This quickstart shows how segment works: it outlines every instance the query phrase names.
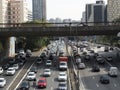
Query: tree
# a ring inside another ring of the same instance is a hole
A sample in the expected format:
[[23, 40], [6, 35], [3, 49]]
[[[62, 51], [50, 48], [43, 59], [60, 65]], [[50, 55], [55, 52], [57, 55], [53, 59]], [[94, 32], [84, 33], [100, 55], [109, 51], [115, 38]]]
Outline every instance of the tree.
[[[120, 39], [116, 36], [118, 35], [112, 35], [110, 36], [102, 36], [101, 39], [103, 43], [109, 43], [111, 45], [117, 46], [115, 45], [119, 46], [118, 40]], [[117, 18], [112, 21], [114, 24], [119, 24], [120, 22], [120, 17]]]

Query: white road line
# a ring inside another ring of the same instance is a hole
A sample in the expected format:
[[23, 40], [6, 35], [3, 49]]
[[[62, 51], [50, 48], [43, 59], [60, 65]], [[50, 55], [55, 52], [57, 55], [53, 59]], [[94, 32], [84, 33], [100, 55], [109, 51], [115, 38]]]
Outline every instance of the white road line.
[[[71, 87], [70, 78], [68, 78], [69, 82], [69, 88], [70, 86], [69, 90], [71, 90]], [[67, 70], [68, 76], [69, 74], [69, 70]], [[70, 76], [69, 75], [69, 77], [70, 77]]]
[[80, 75], [80, 71], [79, 73], [79, 77], [80, 85], [80, 90], [85, 90], [85, 88], [83, 84], [83, 82]]
[[[27, 73], [22, 77], [24, 78], [21, 78], [20, 82], [18, 84], [15, 89], [16, 90], [19, 86], [20, 84], [23, 80], [27, 74]], [[34, 65], [35, 61], [33, 63], [27, 71], [28, 72], [33, 65]], [[13, 82], [9, 85], [9, 88], [11, 86]], [[21, 71], [25, 65], [24, 65], [20, 71], [19, 74]], [[40, 53], [41, 55], [41, 52], [44, 50], [41, 50]], [[14, 79], [13, 81], [16, 81], [14, 80], [18, 77], [15, 78]], [[7, 90], [9, 89], [8, 87]], [[16, 75], [18, 76], [18, 74]]]
[[99, 87], [99, 84], [96, 84], [97, 87]]
[[105, 61], [108, 65], [112, 67], [112, 66], [109, 62], [105, 60]]
[[22, 68], [17, 74], [10, 84], [7, 88], [7, 90], [9, 89], [9, 88], [13, 83], [22, 70], [23, 69], [25, 65], [22, 67]]
[[53, 87], [51, 87], [51, 90], [53, 90]]
[[118, 85], [114, 84], [115, 87], [118, 87], [116, 86]]
[[92, 78], [95, 79], [94, 75]]
[[54, 79], [51, 80], [54, 82]]
[[[20, 84], [26, 76], [27, 74], [26, 72], [25, 74], [21, 79], [17, 86], [16, 86], [15, 90], [19, 87]], [[34, 65], [35, 61], [33, 63], [27, 71], [28, 72], [33, 65]]]

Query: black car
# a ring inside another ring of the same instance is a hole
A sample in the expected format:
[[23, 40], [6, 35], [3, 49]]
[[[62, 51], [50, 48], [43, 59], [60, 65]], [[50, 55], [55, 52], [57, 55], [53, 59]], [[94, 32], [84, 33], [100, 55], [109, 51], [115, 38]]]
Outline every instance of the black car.
[[85, 55], [85, 60], [90, 60], [90, 55]]
[[4, 65], [1, 67], [5, 70], [6, 70], [10, 67], [10, 63], [9, 65], [8, 63]]
[[38, 57], [37, 60], [36, 58], [37, 64], [41, 64], [42, 62], [42, 58]]
[[109, 47], [105, 47], [104, 52], [109, 52]]
[[11, 65], [15, 63], [16, 60], [14, 59], [9, 59], [9, 64], [11, 64]]
[[27, 81], [23, 81], [21, 84], [19, 89], [22, 90], [29, 90], [30, 86], [30, 83]]
[[104, 64], [105, 62], [105, 61], [102, 56], [100, 56], [100, 55], [96, 57], [97, 62], [100, 64]]
[[92, 70], [90, 71], [95, 72], [99, 72], [100, 70], [99, 66], [95, 65], [93, 67], [92, 65]]
[[109, 77], [106, 75], [104, 75], [100, 77], [100, 82], [105, 84], [109, 84], [110, 82]]
[[30, 72], [34, 72], [37, 73], [38, 69], [37, 71], [37, 67], [32, 67], [30, 70]]

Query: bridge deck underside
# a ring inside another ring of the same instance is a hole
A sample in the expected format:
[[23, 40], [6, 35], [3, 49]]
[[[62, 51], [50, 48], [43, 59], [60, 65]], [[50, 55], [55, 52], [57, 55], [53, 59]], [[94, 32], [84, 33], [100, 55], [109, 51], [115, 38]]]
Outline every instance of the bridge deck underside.
[[85, 36], [100, 35], [117, 35], [118, 32], [120, 32], [120, 26], [88, 26], [84, 27], [80, 26], [81, 27], [77, 27], [71, 26], [73, 27], [18, 27], [4, 28], [0, 28], [0, 37], [6, 37], [15, 36], [15, 37], [19, 36], [23, 36], [27, 37], [32, 36]]

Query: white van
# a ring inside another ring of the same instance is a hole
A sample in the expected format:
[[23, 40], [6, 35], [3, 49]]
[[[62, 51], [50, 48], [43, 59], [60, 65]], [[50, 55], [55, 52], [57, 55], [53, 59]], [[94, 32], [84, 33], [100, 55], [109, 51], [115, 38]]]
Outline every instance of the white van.
[[108, 75], [112, 76], [116, 76], [117, 78], [118, 72], [118, 68], [116, 67], [110, 67], [110, 70], [108, 71]]

